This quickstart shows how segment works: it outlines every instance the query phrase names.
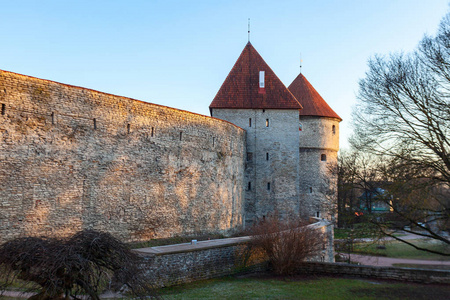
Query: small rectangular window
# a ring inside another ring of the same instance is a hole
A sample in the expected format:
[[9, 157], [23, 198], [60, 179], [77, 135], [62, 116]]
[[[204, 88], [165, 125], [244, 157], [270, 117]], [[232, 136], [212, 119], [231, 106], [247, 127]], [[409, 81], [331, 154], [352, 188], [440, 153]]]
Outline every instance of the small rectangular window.
[[266, 153], [266, 159], [268, 162], [269, 158], [269, 153]]
[[266, 127], [269, 127], [269, 119], [266, 119]]
[[1, 115], [5, 115], [6, 109], [6, 105], [4, 104], [2, 104], [1, 111]]
[[270, 182], [269, 181], [267, 184], [267, 190], [269, 190], [270, 192], [271, 186]]
[[253, 155], [253, 153], [249, 152], [247, 152], [247, 161], [252, 161]]
[[312, 193], [312, 187], [309, 188], [309, 193]]
[[327, 160], [326, 155], [327, 154], [321, 154], [321, 161], [326, 161]]
[[250, 192], [251, 188], [251, 182], [248, 182], [248, 189]]
[[129, 134], [131, 130], [131, 125], [129, 124], [127, 124], [127, 133]]
[[252, 127], [252, 120], [253, 119], [249, 118], [249, 127]]
[[93, 120], [94, 131], [95, 130], [97, 129], [97, 121], [95, 117]]
[[182, 139], [182, 132], [180, 132], [179, 140], [181, 141]]
[[51, 114], [51, 122], [53, 126], [55, 123], [55, 114], [53, 111]]
[[154, 135], [154, 127], [152, 127], [151, 130], [151, 137], [155, 136]]
[[215, 137], [213, 137], [212, 144], [213, 148], [215, 145]]

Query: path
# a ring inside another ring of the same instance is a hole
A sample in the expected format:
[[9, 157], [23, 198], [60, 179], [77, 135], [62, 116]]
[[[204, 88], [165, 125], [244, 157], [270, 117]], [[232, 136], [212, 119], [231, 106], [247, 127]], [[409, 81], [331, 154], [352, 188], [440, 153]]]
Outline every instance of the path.
[[[357, 262], [363, 265], [378, 266], [393, 266], [393, 264], [409, 264], [432, 265], [437, 265], [450, 266], [450, 261], [428, 260], [403, 259], [399, 258], [391, 258], [379, 256], [370, 256], [354, 254], [350, 254], [350, 260], [353, 262]], [[341, 254], [342, 257], [348, 257], [348, 254]]]

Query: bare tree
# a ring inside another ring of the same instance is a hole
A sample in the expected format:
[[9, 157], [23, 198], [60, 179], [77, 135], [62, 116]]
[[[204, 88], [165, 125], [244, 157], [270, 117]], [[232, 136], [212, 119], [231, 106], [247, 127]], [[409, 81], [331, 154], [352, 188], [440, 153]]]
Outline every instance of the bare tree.
[[[435, 37], [425, 36], [415, 52], [407, 54], [392, 54], [388, 56], [376, 56], [369, 60], [369, 68], [364, 79], [360, 80], [359, 101], [355, 113], [354, 125], [355, 133], [351, 140], [352, 146], [357, 150], [376, 155], [382, 163], [378, 169], [381, 179], [388, 187], [391, 194], [395, 194], [398, 205], [391, 208], [400, 216], [412, 224], [414, 228], [407, 231], [438, 240], [449, 245], [450, 241], [447, 235], [442, 232], [448, 222], [450, 214], [450, 202], [445, 196], [450, 188], [450, 22], [450, 15], [447, 15], [442, 21]], [[440, 226], [427, 226], [431, 219]], [[449, 253], [439, 253], [443, 255], [450, 255]]]
[[69, 238], [63, 239], [40, 237], [32, 237], [18, 238], [5, 243], [0, 246], [0, 266], [3, 272], [4, 282], [1, 288], [5, 288], [18, 279], [39, 285], [41, 292], [29, 299], [77, 299], [78, 295], [85, 294], [92, 299], [99, 299], [99, 294], [104, 290], [109, 288], [113, 289], [127, 285], [132, 294], [143, 298], [154, 295], [151, 283], [145, 276], [142, 267], [142, 258], [110, 234], [89, 230], [84, 230]]

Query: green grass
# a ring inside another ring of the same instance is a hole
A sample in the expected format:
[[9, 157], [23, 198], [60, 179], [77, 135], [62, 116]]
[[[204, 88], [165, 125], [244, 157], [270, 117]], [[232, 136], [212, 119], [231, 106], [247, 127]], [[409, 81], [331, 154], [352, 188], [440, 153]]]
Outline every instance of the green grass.
[[[413, 247], [404, 243], [397, 241], [387, 241], [382, 244], [387, 248], [385, 249], [377, 249], [378, 243], [357, 243], [354, 245], [354, 249], [353, 253], [379, 256], [383, 256], [395, 258], [417, 259], [426, 260], [450, 260], [450, 257], [431, 253], [423, 251], [417, 250]], [[416, 240], [407, 240], [417, 246], [421, 247], [425, 247], [431, 249], [439, 251], [443, 251], [449, 253], [450, 250], [448, 246], [442, 243], [438, 243], [429, 241], [422, 239]]]
[[166, 299], [312, 299], [394, 299], [432, 299], [436, 300], [443, 299], [447, 299], [450, 294], [450, 287], [434, 285], [430, 286], [414, 284], [383, 282], [379, 281], [350, 279], [326, 277], [318, 278], [292, 278], [287, 280], [275, 278], [237, 278], [229, 277], [192, 283], [186, 285], [163, 289], [160, 294]]

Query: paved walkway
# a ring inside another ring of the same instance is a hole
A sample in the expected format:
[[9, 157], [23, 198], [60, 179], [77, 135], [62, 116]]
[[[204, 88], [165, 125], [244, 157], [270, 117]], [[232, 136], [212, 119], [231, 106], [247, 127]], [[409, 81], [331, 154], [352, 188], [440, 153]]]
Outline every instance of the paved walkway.
[[[450, 266], [450, 261], [428, 260], [419, 260], [409, 259], [393, 258], [374, 256], [370, 256], [354, 254], [350, 254], [350, 260], [353, 262], [357, 262], [363, 265], [378, 266], [393, 266], [393, 264], [409, 264], [432, 265], [437, 265]], [[344, 257], [348, 257], [348, 254], [340, 254]]]

